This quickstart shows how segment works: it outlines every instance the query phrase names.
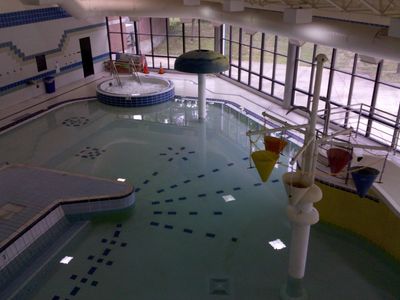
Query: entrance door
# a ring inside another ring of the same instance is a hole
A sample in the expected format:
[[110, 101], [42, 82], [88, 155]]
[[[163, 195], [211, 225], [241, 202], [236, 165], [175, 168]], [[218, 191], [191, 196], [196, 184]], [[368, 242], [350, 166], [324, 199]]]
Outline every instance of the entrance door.
[[91, 48], [90, 37], [84, 37], [86, 38], [82, 38], [78, 41], [80, 42], [80, 47], [82, 62], [83, 67], [84, 77], [90, 76], [90, 75], [94, 74], [94, 68], [92, 54]]

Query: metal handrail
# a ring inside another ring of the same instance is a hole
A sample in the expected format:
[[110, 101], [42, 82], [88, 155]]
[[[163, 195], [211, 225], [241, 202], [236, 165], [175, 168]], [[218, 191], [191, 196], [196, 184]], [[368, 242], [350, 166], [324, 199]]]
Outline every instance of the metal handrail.
[[142, 84], [141, 79], [137, 70], [134, 62], [132, 58], [130, 60], [130, 65], [132, 66], [133, 70], [132, 75], [134, 79], [136, 77], [140, 85]]
[[111, 72], [113, 77], [115, 77], [116, 80], [118, 85], [121, 87], [122, 87], [122, 83], [119, 76], [114, 60], [113, 62], [111, 59], [110, 64], [111, 64], [110, 69]]

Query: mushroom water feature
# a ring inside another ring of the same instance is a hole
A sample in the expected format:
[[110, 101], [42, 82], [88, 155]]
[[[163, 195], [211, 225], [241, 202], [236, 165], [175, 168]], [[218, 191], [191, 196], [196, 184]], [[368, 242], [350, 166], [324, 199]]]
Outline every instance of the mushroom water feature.
[[227, 58], [220, 53], [214, 51], [201, 49], [199, 50], [194, 50], [183, 54], [178, 57], [175, 62], [175, 70], [176, 70], [188, 73], [193, 73], [198, 74], [198, 115], [200, 120], [206, 120], [206, 98], [205, 94], [206, 88], [206, 79], [205, 74], [219, 73], [225, 71], [229, 69], [229, 62]]

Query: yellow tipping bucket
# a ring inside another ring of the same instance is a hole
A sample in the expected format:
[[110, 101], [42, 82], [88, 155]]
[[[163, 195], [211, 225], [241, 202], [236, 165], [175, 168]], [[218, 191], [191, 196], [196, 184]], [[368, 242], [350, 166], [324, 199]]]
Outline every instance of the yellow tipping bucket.
[[275, 153], [278, 154], [284, 149], [287, 144], [287, 141], [283, 140], [283, 139], [271, 136], [265, 136], [264, 139], [265, 149], [266, 151], [270, 151]]
[[269, 151], [259, 150], [261, 151], [256, 151], [251, 154], [252, 159], [259, 174], [263, 182], [267, 181], [279, 157], [279, 154]]

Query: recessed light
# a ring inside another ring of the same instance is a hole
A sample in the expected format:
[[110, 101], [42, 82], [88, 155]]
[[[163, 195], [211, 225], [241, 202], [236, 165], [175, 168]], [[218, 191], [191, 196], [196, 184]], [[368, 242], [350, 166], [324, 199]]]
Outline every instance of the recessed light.
[[66, 256], [64, 258], [60, 260], [60, 263], [64, 264], [68, 264], [73, 258], [74, 257]]
[[117, 181], [121, 182], [125, 182], [127, 180], [124, 178], [118, 178]]
[[270, 241], [268, 242], [271, 247], [275, 250], [280, 250], [287, 247], [286, 246], [286, 245], [279, 239], [275, 239], [277, 240]]
[[142, 120], [142, 115], [133, 115], [133, 119], [136, 120]]
[[223, 198], [225, 202], [230, 202], [236, 200], [232, 195], [225, 195], [221, 197]]

